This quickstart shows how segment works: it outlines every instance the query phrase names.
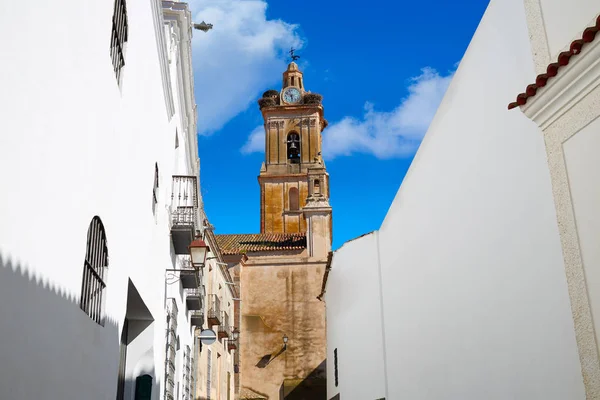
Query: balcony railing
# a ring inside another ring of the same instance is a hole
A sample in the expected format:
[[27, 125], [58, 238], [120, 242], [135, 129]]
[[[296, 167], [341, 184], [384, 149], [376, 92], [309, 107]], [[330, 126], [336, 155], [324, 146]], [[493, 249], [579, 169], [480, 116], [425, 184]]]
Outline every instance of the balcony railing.
[[237, 340], [235, 340], [231, 337], [230, 337], [227, 343], [227, 348], [229, 351], [234, 350], [235, 350], [238, 348], [238, 344]]
[[170, 213], [171, 219], [171, 232], [174, 249], [176, 254], [188, 254], [188, 247], [194, 238], [196, 230], [199, 228], [198, 221], [198, 200], [199, 194], [198, 190], [197, 177], [193, 176], [181, 176], [173, 176]]
[[192, 289], [185, 289], [186, 303], [188, 310], [202, 310], [202, 301], [204, 296], [202, 288], [194, 288]]
[[221, 323], [220, 299], [220, 298], [213, 294], [208, 296], [208, 312], [207, 317], [209, 326], [220, 325]]
[[221, 315], [221, 324], [219, 325], [218, 332], [218, 337], [219, 339], [228, 338], [232, 336], [231, 328], [229, 325], [228, 315], [226, 312], [222, 312]]
[[201, 327], [204, 323], [204, 312], [201, 310], [193, 310], [191, 311], [190, 312], [190, 323], [192, 326], [196, 326]]
[[180, 260], [179, 264], [179, 268], [180, 280], [183, 288], [187, 289], [191, 289], [198, 288], [201, 283], [201, 271], [193, 266], [189, 255], [184, 255]]

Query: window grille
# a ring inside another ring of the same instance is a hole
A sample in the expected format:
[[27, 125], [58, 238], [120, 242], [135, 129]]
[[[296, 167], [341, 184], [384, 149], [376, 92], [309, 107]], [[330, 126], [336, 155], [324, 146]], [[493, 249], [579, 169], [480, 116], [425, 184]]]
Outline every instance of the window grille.
[[124, 46], [128, 39], [128, 28], [126, 4], [125, 0], [115, 0], [112, 22], [112, 29], [110, 50], [113, 67], [118, 83], [120, 83], [121, 71], [125, 64], [124, 55]]
[[166, 349], [165, 370], [166, 380], [164, 400], [174, 400], [175, 382], [175, 362], [177, 339], [177, 319], [178, 309], [174, 298], [169, 298], [167, 304], [167, 314]]
[[152, 210], [154, 215], [156, 216], [156, 207], [158, 202], [158, 198], [159, 178], [159, 172], [157, 163], [155, 163], [155, 172], [153, 190], [153, 201]]
[[88, 229], [86, 253], [85, 257], [80, 304], [80, 308], [94, 320], [98, 324], [103, 325], [103, 294], [106, 286], [105, 281], [105, 274], [108, 264], [108, 257], [106, 235], [103, 225], [99, 217], [95, 216], [92, 220]]
[[191, 351], [190, 347], [186, 345], [184, 353], [184, 371], [183, 375], [184, 383], [184, 391], [183, 400], [191, 400], [190, 385], [191, 363]]
[[334, 375], [335, 385], [337, 388], [338, 384], [338, 360], [337, 349], [338, 348], [334, 349]]

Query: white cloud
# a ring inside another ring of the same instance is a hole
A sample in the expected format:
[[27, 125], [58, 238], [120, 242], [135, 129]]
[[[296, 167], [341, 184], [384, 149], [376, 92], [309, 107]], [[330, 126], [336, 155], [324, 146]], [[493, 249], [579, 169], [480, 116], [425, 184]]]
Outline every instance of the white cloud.
[[301, 48], [302, 42], [296, 31], [297, 26], [278, 20], [266, 20], [267, 3], [262, 0], [189, 0], [194, 22], [204, 21], [213, 24], [213, 29], [206, 33], [195, 30], [192, 42], [196, 102], [198, 106], [198, 129], [200, 134], [210, 134], [221, 128], [228, 121], [257, 100], [262, 92], [280, 81], [281, 75], [285, 68], [283, 53], [291, 47]]
[[346, 117], [328, 127], [323, 134], [323, 156], [327, 159], [332, 159], [339, 156], [347, 156], [357, 153], [369, 153], [381, 159], [410, 156], [415, 153], [437, 109], [453, 75], [442, 76], [435, 70], [431, 68], [424, 68], [419, 76], [412, 78], [408, 89], [409, 95], [401, 101], [400, 105], [390, 112], [377, 111], [371, 103], [365, 103], [365, 112], [361, 119]]
[[240, 150], [243, 154], [248, 154], [256, 152], [263, 152], [265, 145], [265, 133], [264, 126], [260, 125], [253, 130], [250, 134], [247, 141], [244, 145]]

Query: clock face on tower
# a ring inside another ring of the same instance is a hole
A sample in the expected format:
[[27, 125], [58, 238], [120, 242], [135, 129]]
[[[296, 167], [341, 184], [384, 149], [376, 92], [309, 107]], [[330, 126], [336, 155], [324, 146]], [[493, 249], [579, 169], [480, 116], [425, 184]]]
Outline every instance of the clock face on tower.
[[283, 95], [283, 100], [287, 103], [293, 104], [298, 103], [301, 99], [301, 94], [299, 90], [297, 88], [293, 87], [289, 87], [284, 90]]

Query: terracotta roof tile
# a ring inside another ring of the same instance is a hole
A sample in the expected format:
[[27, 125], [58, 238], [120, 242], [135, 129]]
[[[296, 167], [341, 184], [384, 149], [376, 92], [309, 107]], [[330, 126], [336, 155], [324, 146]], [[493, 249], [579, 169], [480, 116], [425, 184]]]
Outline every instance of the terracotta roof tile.
[[547, 68], [546, 73], [538, 75], [534, 84], [528, 85], [524, 93], [520, 93], [517, 97], [516, 100], [508, 105], [509, 110], [522, 105], [526, 104], [529, 98], [535, 96], [538, 89], [545, 86], [550, 79], [558, 74], [560, 68], [567, 65], [572, 57], [580, 53], [582, 48], [586, 43], [590, 43], [595, 39], [600, 28], [600, 15], [596, 20], [595, 25], [584, 30], [581, 39], [576, 40], [571, 43], [569, 51], [566, 51], [559, 54], [557, 62], [551, 63]]
[[223, 254], [227, 255], [244, 253], [245, 252], [288, 250], [300, 250], [306, 248], [306, 233], [288, 233], [286, 234], [229, 234], [215, 235], [219, 246]]

